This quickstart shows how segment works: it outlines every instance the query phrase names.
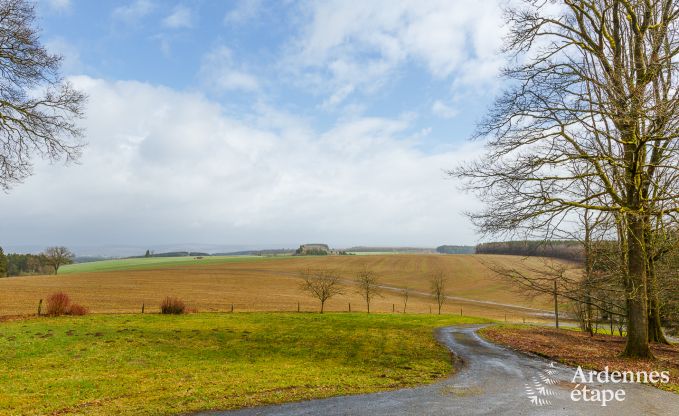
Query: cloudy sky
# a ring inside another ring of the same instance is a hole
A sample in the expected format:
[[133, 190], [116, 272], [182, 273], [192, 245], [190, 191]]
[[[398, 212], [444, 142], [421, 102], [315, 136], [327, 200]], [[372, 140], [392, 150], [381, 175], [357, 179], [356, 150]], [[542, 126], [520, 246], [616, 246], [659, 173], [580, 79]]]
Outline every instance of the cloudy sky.
[[501, 87], [497, 74], [503, 63], [497, 52], [502, 38], [500, 0], [332, 1], [314, 2], [130, 0], [126, 1], [40, 0], [37, 10], [44, 44], [64, 56], [63, 74], [89, 96], [85, 126], [87, 146], [79, 165], [35, 163], [34, 175], [2, 197], [0, 244], [11, 247], [61, 244], [79, 247], [117, 245], [211, 244], [230, 246], [291, 247], [306, 242], [325, 242], [333, 246], [474, 244], [478, 237], [462, 212], [479, 206], [472, 197], [463, 193], [443, 171], [480, 154], [481, 144], [467, 141], [472, 129]]

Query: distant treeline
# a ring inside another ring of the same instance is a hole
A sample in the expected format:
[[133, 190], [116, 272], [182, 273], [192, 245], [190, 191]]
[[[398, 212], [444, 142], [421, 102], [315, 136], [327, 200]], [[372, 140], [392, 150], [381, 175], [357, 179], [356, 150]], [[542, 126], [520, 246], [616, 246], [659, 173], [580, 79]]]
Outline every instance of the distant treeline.
[[524, 240], [522, 241], [490, 242], [478, 244], [475, 249], [476, 254], [499, 254], [529, 256], [537, 256], [557, 258], [567, 260], [582, 261], [584, 257], [584, 253], [581, 243], [577, 241], [568, 240], [540, 241]]
[[436, 252], [443, 254], [471, 254], [475, 253], [476, 248], [473, 246], [467, 246], [447, 245], [443, 245], [436, 248]]
[[54, 268], [48, 264], [46, 256], [42, 254], [34, 255], [36, 254], [16, 254], [12, 253], [6, 255], [7, 263], [7, 270], [6, 275], [9, 276], [34, 275], [45, 274], [50, 274], [54, 272]]

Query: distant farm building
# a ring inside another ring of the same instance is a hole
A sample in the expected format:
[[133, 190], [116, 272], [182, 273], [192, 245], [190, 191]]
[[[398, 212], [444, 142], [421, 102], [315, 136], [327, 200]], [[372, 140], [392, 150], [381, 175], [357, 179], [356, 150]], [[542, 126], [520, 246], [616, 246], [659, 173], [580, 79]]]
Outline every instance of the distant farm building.
[[327, 244], [302, 244], [295, 252], [296, 255], [327, 255], [334, 254]]

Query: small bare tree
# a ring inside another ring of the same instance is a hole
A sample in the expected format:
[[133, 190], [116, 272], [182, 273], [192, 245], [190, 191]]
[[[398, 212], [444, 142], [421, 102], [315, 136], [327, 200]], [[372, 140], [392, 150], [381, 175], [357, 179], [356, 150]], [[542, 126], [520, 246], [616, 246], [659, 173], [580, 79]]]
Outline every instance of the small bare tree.
[[48, 247], [43, 254], [45, 258], [48, 265], [52, 266], [54, 270], [54, 274], [57, 274], [60, 266], [73, 263], [75, 255], [67, 248], [62, 246]]
[[431, 289], [431, 294], [438, 306], [438, 313], [440, 316], [443, 303], [444, 305], [445, 299], [446, 279], [443, 272], [440, 271], [435, 273], [432, 277], [430, 281]]
[[404, 315], [406, 312], [407, 304], [408, 302], [410, 289], [407, 287], [403, 289], [402, 295], [404, 306], [403, 311]]
[[344, 293], [343, 289], [340, 285], [340, 279], [338, 274], [334, 271], [322, 269], [316, 270], [308, 269], [300, 273], [303, 280], [300, 286], [301, 289], [318, 299], [321, 305], [320, 309], [320, 313], [324, 313], [324, 305], [326, 301], [332, 297]]
[[355, 281], [358, 286], [358, 292], [366, 302], [367, 309], [367, 313], [370, 313], [370, 305], [373, 298], [377, 296], [381, 296], [381, 289], [379, 286], [377, 275], [372, 271], [366, 267], [358, 273], [355, 279]]

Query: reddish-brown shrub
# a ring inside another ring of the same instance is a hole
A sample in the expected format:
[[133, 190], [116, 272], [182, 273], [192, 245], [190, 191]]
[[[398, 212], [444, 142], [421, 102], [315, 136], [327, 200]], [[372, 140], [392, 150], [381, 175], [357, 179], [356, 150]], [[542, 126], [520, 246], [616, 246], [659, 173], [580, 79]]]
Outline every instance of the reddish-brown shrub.
[[174, 297], [170, 297], [168, 296], [162, 301], [161, 306], [161, 314], [183, 314], [186, 308], [186, 306], [182, 300], [178, 298]]
[[85, 315], [89, 312], [87, 308], [81, 305], [77, 304], [71, 304], [67, 312], [68, 315], [80, 316]]
[[68, 313], [70, 305], [70, 298], [66, 293], [62, 292], [56, 292], [47, 297], [46, 314], [50, 316], [60, 316]]

